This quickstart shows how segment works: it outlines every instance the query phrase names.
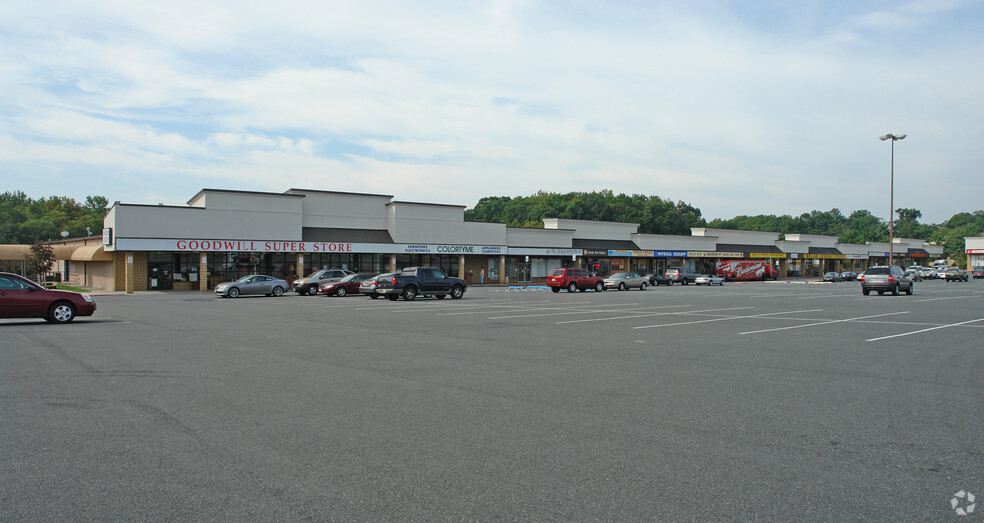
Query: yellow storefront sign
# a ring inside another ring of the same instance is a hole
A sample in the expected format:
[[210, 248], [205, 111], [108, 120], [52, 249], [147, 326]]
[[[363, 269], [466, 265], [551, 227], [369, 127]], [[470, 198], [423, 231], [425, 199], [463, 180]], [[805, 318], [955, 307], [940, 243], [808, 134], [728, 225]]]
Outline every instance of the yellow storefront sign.
[[787, 258], [787, 253], [773, 253], [753, 252], [749, 253], [750, 258], [766, 258], [783, 259]]

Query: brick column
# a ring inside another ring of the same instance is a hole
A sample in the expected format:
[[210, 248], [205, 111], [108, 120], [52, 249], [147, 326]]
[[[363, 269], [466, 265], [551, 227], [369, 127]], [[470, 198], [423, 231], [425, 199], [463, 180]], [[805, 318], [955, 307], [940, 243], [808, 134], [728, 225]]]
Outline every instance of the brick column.
[[208, 291], [208, 278], [209, 276], [208, 271], [207, 258], [207, 254], [203, 252], [204, 253], [200, 253], [199, 270], [199, 289], [202, 293]]
[[304, 278], [304, 255], [299, 253], [297, 256], [296, 272], [298, 278]]
[[131, 295], [134, 291], [134, 283], [135, 279], [134, 270], [134, 256], [133, 252], [125, 252], [125, 292]]
[[464, 279], [467, 271], [465, 267], [466, 261], [465, 255], [459, 255], [459, 272], [457, 276], [459, 278]]
[[389, 268], [389, 272], [396, 272], [397, 258], [396, 254], [391, 254], [390, 257]]
[[508, 279], [506, 273], [506, 257], [503, 255], [499, 257], [499, 277], [498, 281], [500, 284], [504, 284], [508, 283]]

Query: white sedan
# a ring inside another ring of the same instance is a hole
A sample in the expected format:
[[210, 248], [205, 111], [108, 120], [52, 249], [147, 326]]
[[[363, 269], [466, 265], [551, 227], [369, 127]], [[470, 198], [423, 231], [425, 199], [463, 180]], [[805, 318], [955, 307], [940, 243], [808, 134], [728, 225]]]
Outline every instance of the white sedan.
[[697, 285], [706, 285], [710, 286], [715, 284], [723, 286], [725, 279], [722, 277], [714, 275], [700, 275], [693, 281]]

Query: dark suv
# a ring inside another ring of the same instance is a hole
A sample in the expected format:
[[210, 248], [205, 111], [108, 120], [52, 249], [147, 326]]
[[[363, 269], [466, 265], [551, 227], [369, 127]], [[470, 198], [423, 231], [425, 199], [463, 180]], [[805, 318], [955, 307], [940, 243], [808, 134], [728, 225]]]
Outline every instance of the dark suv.
[[905, 291], [907, 295], [913, 295], [913, 282], [904, 272], [900, 267], [896, 265], [890, 266], [876, 266], [870, 267], [860, 276], [863, 295], [868, 295], [873, 290], [877, 291], [880, 296], [889, 290], [893, 295], [898, 296], [901, 290]]
[[302, 295], [306, 294], [313, 295], [317, 295], [320, 284], [334, 281], [338, 281], [354, 272], [341, 269], [323, 269], [314, 272], [304, 278], [298, 279], [293, 283], [293, 288], [298, 294]]

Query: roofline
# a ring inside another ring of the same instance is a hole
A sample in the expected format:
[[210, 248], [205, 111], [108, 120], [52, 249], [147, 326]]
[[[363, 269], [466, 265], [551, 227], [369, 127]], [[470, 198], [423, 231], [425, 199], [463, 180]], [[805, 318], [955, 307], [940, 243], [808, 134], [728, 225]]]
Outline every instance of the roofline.
[[[397, 204], [417, 205], [422, 206], [452, 207], [457, 208], [465, 209], [468, 207], [464, 205], [446, 204], [430, 203], [420, 202], [400, 201], [394, 200], [387, 203], [386, 206]], [[471, 223], [484, 223], [482, 222], [468, 222]]]
[[315, 189], [291, 188], [284, 192], [285, 194], [290, 191], [298, 191], [310, 193], [329, 194], [349, 195], [358, 196], [367, 196], [387, 198], [393, 199], [394, 195], [389, 195], [370, 193], [364, 193], [340, 191], [319, 190]]
[[303, 195], [298, 195], [282, 193], [258, 191], [234, 190], [225, 189], [203, 188], [185, 203], [189, 204], [203, 193], [208, 192], [228, 193], [235, 194], [249, 194], [269, 196], [277, 196], [299, 198], [306, 197]]

